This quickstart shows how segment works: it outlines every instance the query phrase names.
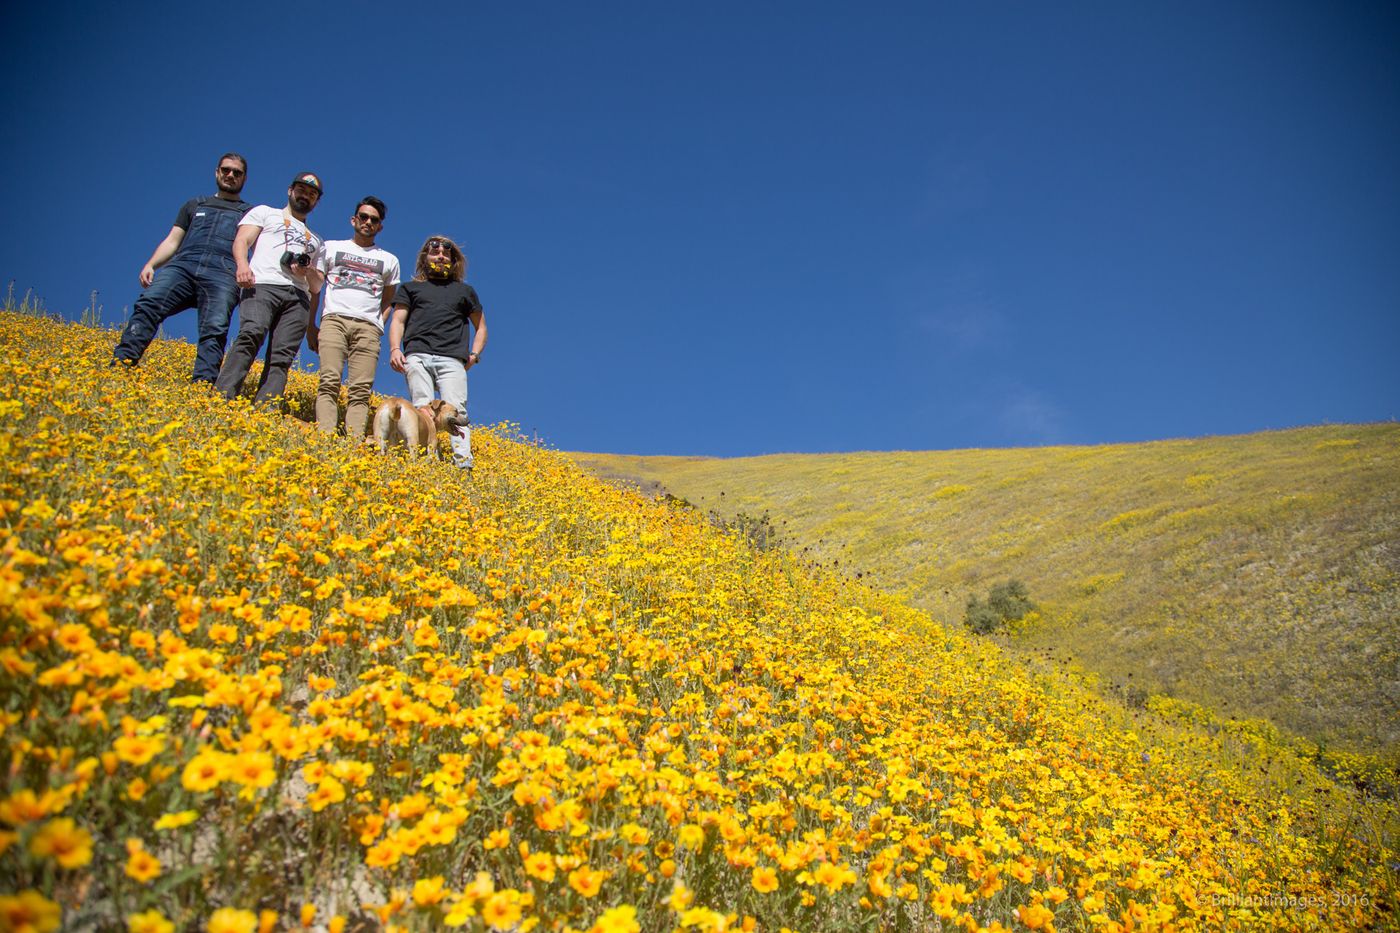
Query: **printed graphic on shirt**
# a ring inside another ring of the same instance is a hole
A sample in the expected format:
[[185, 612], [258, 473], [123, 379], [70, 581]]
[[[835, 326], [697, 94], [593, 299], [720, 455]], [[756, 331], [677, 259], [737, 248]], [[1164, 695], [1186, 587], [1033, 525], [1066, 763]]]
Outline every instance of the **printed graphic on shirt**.
[[261, 229], [253, 247], [253, 254], [249, 263], [257, 284], [292, 286], [306, 292], [310, 290], [304, 276], [292, 276], [281, 261], [287, 253], [314, 256], [323, 240], [310, 231], [303, 222], [292, 218], [285, 209], [281, 210], [267, 205], [259, 205], [248, 212], [240, 221], [240, 226], [257, 226]]
[[383, 260], [349, 253], [337, 249], [332, 260], [328, 281], [333, 288], [347, 288], [365, 292], [378, 299], [383, 293], [385, 264]]
[[285, 252], [300, 253], [309, 255], [314, 254], [319, 246], [319, 238], [304, 228], [299, 228], [289, 223], [284, 223], [282, 227], [282, 239]]

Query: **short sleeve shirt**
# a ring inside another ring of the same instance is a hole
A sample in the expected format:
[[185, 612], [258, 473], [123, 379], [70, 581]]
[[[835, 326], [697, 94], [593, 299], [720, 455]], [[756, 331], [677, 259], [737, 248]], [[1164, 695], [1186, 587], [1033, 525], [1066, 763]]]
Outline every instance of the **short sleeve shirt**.
[[323, 315], [340, 315], [370, 322], [383, 331], [381, 304], [386, 288], [398, 285], [400, 278], [400, 263], [393, 254], [378, 247], [361, 247], [352, 240], [325, 241], [317, 257], [317, 266], [327, 277]]
[[404, 306], [408, 311], [404, 335], [404, 350], [405, 354], [424, 353], [451, 357], [465, 362], [470, 354], [471, 338], [470, 316], [484, 310], [473, 287], [463, 282], [438, 283], [429, 281], [411, 281], [400, 286], [394, 298], [394, 306]]
[[308, 292], [310, 288], [303, 279], [289, 275], [280, 262], [285, 253], [302, 253], [313, 257], [322, 244], [321, 238], [308, 229], [305, 223], [292, 216], [290, 211], [261, 204], [248, 212], [239, 222], [240, 226], [256, 226], [260, 228], [249, 264], [257, 284], [289, 286]]

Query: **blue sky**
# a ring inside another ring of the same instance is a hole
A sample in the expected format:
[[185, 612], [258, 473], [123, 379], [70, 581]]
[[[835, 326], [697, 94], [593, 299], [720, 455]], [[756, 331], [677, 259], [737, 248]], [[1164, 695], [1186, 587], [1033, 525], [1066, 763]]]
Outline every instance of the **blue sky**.
[[[118, 322], [139, 293], [138, 272], [186, 198], [211, 191], [216, 157], [230, 148], [249, 157], [248, 201], [281, 205], [294, 172], [319, 172], [327, 190], [309, 222], [320, 234], [346, 238], [355, 201], [373, 193], [389, 204], [381, 244], [409, 262], [427, 233], [446, 232], [465, 244], [492, 336], [483, 364], [469, 377], [473, 421], [510, 420], [564, 450], [715, 455], [1115, 442], [1400, 418], [1400, 8], [1391, 3], [701, 3], [497, 4], [26, 4], [7, 11], [0, 191], [11, 218], [0, 233], [0, 276], [75, 317], [97, 289], [107, 321]], [[403, 392], [383, 353], [377, 389]], [[176, 336], [194, 333], [191, 311], [167, 326]]]

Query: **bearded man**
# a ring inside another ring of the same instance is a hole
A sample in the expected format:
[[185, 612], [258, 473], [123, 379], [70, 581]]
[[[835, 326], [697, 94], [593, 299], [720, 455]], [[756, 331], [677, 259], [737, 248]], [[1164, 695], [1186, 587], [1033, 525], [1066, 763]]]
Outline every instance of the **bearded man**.
[[215, 389], [231, 401], [238, 393], [265, 338], [268, 343], [267, 360], [254, 401], [265, 404], [284, 395], [288, 371], [311, 324], [312, 296], [319, 295], [323, 280], [315, 261], [323, 240], [304, 223], [323, 193], [319, 177], [307, 171], [296, 176], [288, 188], [288, 203], [280, 209], [263, 204], [252, 209], [241, 219], [232, 249], [238, 284], [246, 289], [240, 309], [240, 327], [215, 382]]
[[221, 156], [216, 167], [216, 195], [191, 199], [181, 206], [171, 229], [139, 273], [142, 289], [113, 354], [112, 364], [137, 365], [165, 320], [190, 308], [197, 308], [198, 346], [191, 379], [195, 382], [214, 383], [221, 367], [232, 314], [239, 299], [235, 265], [231, 251], [240, 219], [252, 206], [240, 198], [247, 176], [247, 161], [232, 151]]
[[[420, 408], [428, 405], [436, 395], [465, 415], [467, 411], [467, 370], [479, 364], [488, 338], [483, 309], [475, 289], [465, 282], [467, 260], [462, 250], [448, 237], [437, 235], [428, 238], [418, 254], [414, 280], [400, 286], [393, 299], [394, 311], [389, 333], [390, 367], [406, 376], [411, 404]], [[456, 429], [450, 439], [454, 464], [467, 471], [473, 467], [469, 428], [464, 425]]]

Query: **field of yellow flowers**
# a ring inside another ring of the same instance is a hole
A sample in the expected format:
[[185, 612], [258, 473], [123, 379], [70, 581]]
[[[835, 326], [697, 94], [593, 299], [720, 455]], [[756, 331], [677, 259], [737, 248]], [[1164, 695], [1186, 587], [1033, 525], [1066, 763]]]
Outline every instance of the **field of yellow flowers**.
[[[507, 430], [480, 431], [476, 475], [386, 456], [186, 384], [190, 347], [158, 342], [138, 370], [108, 370], [112, 332], [3, 313], [0, 322], [0, 734], [6, 765], [0, 796], [0, 930], [431, 930], [718, 931], [1365, 929], [1395, 924], [1397, 857], [1384, 814], [1295, 761], [1288, 787], [1267, 786], [1174, 736], [1132, 732], [1128, 718], [1064, 675], [1028, 671], [893, 600], [716, 531], [698, 516], [595, 481], [562, 455], [512, 440]], [[314, 383], [296, 375], [292, 408], [306, 407]]]

